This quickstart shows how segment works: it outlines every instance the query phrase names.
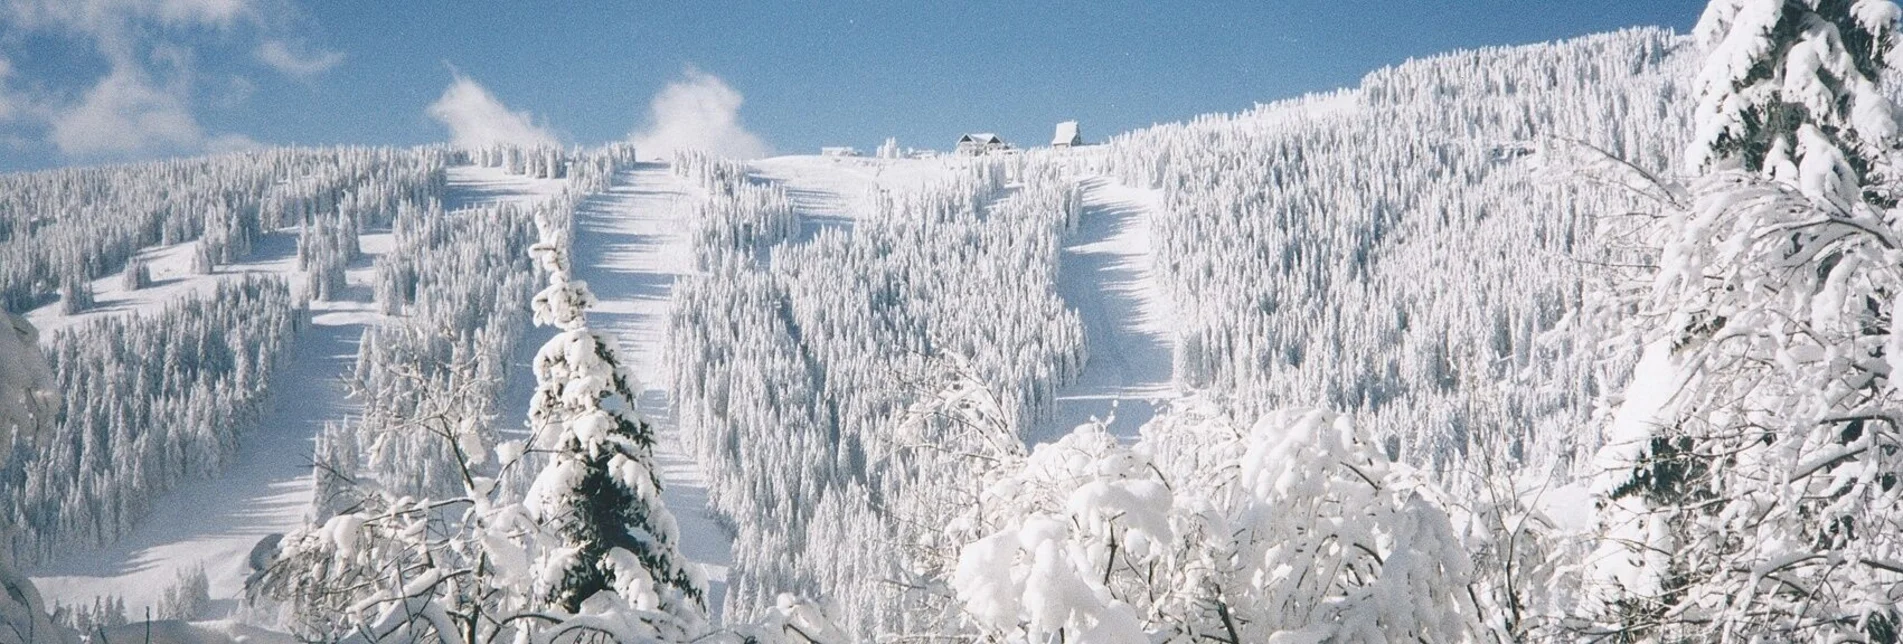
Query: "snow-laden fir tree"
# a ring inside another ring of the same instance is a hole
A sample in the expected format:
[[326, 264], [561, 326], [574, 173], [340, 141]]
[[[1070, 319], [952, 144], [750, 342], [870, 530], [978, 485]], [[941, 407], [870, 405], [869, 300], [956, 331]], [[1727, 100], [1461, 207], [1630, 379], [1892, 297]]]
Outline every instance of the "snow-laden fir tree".
[[1603, 603], [1596, 631], [1625, 640], [1898, 641], [1895, 586], [1903, 580], [1902, 399], [1890, 377], [1903, 355], [1903, 339], [1892, 333], [1896, 298], [1903, 293], [1903, 261], [1893, 204], [1896, 109], [1877, 86], [1895, 37], [1899, 11], [1889, 0], [1718, 0], [1705, 12], [1696, 33], [1710, 55], [1698, 79], [1697, 128], [1685, 161], [1694, 176], [1684, 204], [1666, 218], [1659, 271], [1642, 309], [1648, 345], [1596, 458], [1603, 544], [1590, 561]]
[[571, 280], [565, 244], [546, 234], [533, 251], [550, 276], [548, 286], [532, 300], [536, 323], [561, 329], [539, 351], [533, 366], [538, 386], [531, 403], [530, 424], [535, 448], [548, 453], [548, 463], [531, 485], [524, 505], [559, 542], [543, 549], [536, 566], [536, 592], [552, 607], [568, 613], [625, 614], [630, 607], [662, 637], [679, 637], [705, 623], [705, 584], [678, 550], [678, 524], [661, 499], [661, 483], [652, 461], [653, 428], [633, 411], [637, 382], [618, 357], [615, 338], [589, 329], [584, 313], [595, 302], [584, 281]]
[[1699, 95], [1694, 136], [1685, 161], [1693, 173], [1742, 167], [1801, 189], [1806, 195], [1844, 208], [1861, 197], [1880, 204], [1894, 203], [1885, 180], [1895, 178], [1890, 157], [1897, 130], [1895, 106], [1878, 86], [1897, 32], [1898, 8], [1890, 0], [1716, 0], [1703, 12], [1695, 36], [1707, 50], [1707, 62], [1695, 80]]

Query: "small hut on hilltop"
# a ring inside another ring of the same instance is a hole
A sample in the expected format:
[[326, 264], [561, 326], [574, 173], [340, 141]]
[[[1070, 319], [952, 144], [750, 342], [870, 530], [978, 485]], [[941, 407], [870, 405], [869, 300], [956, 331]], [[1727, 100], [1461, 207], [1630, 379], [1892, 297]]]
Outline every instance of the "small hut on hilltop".
[[1057, 124], [1053, 140], [1051, 144], [1053, 148], [1066, 149], [1083, 145], [1083, 140], [1080, 134], [1077, 120], [1064, 121]]

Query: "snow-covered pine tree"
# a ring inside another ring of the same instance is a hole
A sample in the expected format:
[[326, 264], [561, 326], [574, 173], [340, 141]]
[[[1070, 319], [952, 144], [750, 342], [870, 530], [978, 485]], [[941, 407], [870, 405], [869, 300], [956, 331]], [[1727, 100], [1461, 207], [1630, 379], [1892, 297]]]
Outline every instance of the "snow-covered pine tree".
[[145, 259], [136, 257], [128, 261], [122, 273], [122, 288], [127, 291], [133, 291], [149, 287], [152, 281], [149, 265]]
[[1884, 205], [1895, 203], [1886, 180], [1895, 178], [1891, 157], [1897, 132], [1896, 107], [1878, 86], [1898, 29], [1898, 7], [1889, 0], [1714, 0], [1701, 17], [1695, 36], [1707, 49], [1707, 60], [1695, 83], [1699, 94], [1695, 133], [1685, 161], [1693, 173], [1742, 167], [1799, 188], [1808, 196], [1844, 206], [1861, 198]]
[[634, 412], [635, 379], [618, 358], [615, 338], [589, 329], [584, 314], [595, 300], [584, 282], [571, 280], [565, 243], [547, 230], [532, 252], [549, 274], [549, 285], [532, 300], [536, 323], [561, 329], [539, 351], [533, 366], [538, 385], [532, 401], [529, 420], [534, 448], [548, 453], [548, 463], [530, 487], [524, 504], [560, 544], [544, 548], [536, 565], [536, 593], [561, 612], [629, 616], [663, 638], [683, 638], [705, 622], [705, 585], [678, 550], [677, 524], [660, 497], [661, 483], [652, 463], [653, 428]]
[[1717, 0], [1705, 13], [1696, 32], [1711, 54], [1698, 80], [1697, 132], [1685, 159], [1693, 178], [1689, 207], [1668, 216], [1659, 273], [1650, 292], [1646, 350], [1597, 457], [1602, 546], [1590, 561], [1605, 602], [1596, 630], [1621, 639], [1780, 641], [1811, 640], [1897, 641], [1899, 616], [1891, 589], [1903, 579], [1903, 491], [1895, 474], [1903, 467], [1903, 400], [1889, 378], [1903, 352], [1893, 327], [1896, 298], [1903, 290], [1893, 192], [1896, 109], [1876, 85], [1895, 39], [1899, 10], [1890, 0]]
[[59, 291], [61, 313], [65, 315], [75, 315], [91, 309], [94, 305], [94, 292], [90, 282], [86, 279], [69, 277], [61, 286]]

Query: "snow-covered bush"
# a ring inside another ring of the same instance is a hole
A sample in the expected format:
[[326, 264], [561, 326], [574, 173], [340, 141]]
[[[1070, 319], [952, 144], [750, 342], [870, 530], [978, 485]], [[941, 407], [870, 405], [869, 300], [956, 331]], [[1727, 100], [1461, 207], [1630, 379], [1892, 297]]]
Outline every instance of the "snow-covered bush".
[[967, 538], [949, 575], [972, 632], [992, 641], [1189, 642], [1260, 642], [1465, 641], [1480, 634], [1477, 607], [1470, 596], [1471, 562], [1437, 491], [1406, 467], [1393, 464], [1347, 418], [1317, 410], [1280, 410], [1244, 428], [1213, 403], [1197, 400], [1179, 404], [1147, 425], [1136, 445], [1122, 445], [1095, 422], [1023, 456], [990, 455], [1003, 461], [1002, 474], [986, 481], [978, 502], [955, 517], [946, 532]]

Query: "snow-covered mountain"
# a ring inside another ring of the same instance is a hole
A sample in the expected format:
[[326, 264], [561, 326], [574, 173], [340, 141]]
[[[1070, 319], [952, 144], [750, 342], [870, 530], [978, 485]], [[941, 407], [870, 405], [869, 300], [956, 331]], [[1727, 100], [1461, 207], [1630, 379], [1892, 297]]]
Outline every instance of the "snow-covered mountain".
[[[1644, 345], [1639, 302], [1661, 260], [1655, 219], [1685, 205], [1673, 168], [1691, 135], [1701, 49], [1667, 30], [1637, 29], [1555, 43], [1452, 53], [1373, 72], [1357, 87], [1121, 134], [1100, 145], [973, 156], [799, 156], [735, 162], [686, 152], [665, 163], [636, 163], [634, 150], [315, 148], [0, 176], [0, 300], [38, 328], [60, 408], [50, 431], [0, 434], [0, 543], [71, 627], [115, 626], [150, 609], [194, 634], [263, 628], [311, 639], [506, 636], [537, 620], [635, 640], [703, 633], [809, 641], [944, 636], [981, 641], [1361, 641], [1402, 635], [1427, 641], [1581, 635], [1604, 623], [1606, 590], [1582, 572], [1597, 534], [1589, 482]], [[595, 569], [576, 540], [593, 528], [548, 490], [599, 490], [616, 486], [643, 528]], [[593, 583], [633, 608], [578, 603], [556, 618], [531, 609]]]

